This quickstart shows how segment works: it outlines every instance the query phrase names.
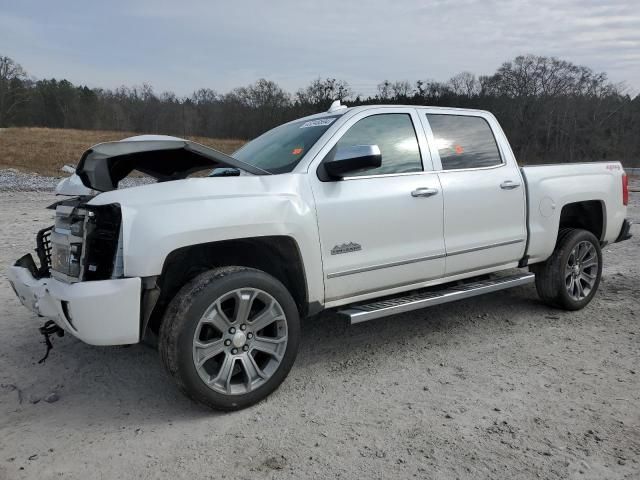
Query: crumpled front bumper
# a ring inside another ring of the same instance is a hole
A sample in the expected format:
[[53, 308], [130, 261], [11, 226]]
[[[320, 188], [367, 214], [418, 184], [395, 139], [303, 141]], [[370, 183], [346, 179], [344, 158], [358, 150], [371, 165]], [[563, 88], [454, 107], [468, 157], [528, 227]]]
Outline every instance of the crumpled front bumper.
[[63, 329], [86, 343], [93, 345], [118, 345], [138, 343], [140, 338], [140, 310], [141, 278], [130, 278], [72, 283], [65, 283], [50, 277], [36, 278], [29, 269], [14, 264], [7, 272], [8, 279], [23, 305], [38, 315], [52, 320]]

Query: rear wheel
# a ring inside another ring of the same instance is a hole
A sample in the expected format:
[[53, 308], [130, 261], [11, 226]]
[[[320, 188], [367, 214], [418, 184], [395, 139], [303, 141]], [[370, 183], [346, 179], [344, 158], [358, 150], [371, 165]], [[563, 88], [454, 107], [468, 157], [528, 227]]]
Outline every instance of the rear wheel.
[[223, 267], [203, 273], [183, 287], [170, 304], [160, 330], [159, 350], [166, 369], [188, 396], [215, 409], [230, 410], [244, 408], [261, 400], [277, 388], [287, 375], [295, 359], [300, 336], [299, 317], [295, 302], [284, 286], [275, 278], [261, 271], [243, 267]]
[[585, 230], [565, 228], [560, 230], [555, 250], [548, 260], [542, 264], [535, 265], [532, 269], [536, 275], [536, 288], [541, 299], [550, 305], [568, 310], [577, 310], [586, 306], [591, 300], [597, 291], [600, 281], [602, 269], [602, 255], [599, 240], [590, 232]]

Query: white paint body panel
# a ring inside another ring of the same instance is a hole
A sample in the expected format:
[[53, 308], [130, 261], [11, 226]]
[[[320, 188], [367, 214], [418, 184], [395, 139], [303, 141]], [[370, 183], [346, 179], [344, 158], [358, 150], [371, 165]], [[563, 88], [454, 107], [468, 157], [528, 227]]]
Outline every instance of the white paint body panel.
[[124, 276], [150, 277], [161, 274], [165, 259], [173, 251], [183, 247], [224, 240], [279, 235], [292, 237], [296, 242], [303, 260], [310, 302], [321, 302], [325, 296], [314, 203], [306, 175], [294, 174], [281, 175], [193, 178], [106, 192], [90, 200], [92, 205], [120, 203], [122, 214]]
[[[326, 275], [326, 302], [396, 286], [400, 286], [440, 277], [444, 274], [444, 240], [442, 226], [442, 194], [427, 198], [413, 198], [411, 192], [419, 188], [433, 188], [441, 190], [437, 175], [428, 173], [381, 177], [372, 179], [360, 178], [339, 182], [313, 182], [315, 196], [322, 253]], [[359, 251], [339, 254], [330, 253], [334, 246], [354, 241], [363, 248]], [[414, 220], [407, 222], [407, 216]]]
[[499, 168], [479, 170], [441, 172], [439, 175], [444, 193], [444, 234], [447, 252], [446, 265], [446, 275], [453, 275], [475, 270], [489, 266], [501, 265], [521, 259], [525, 249], [526, 231], [525, 224], [526, 212], [523, 186], [513, 190], [502, 190], [499, 184], [506, 179], [512, 179], [522, 184], [518, 169], [506, 165]]

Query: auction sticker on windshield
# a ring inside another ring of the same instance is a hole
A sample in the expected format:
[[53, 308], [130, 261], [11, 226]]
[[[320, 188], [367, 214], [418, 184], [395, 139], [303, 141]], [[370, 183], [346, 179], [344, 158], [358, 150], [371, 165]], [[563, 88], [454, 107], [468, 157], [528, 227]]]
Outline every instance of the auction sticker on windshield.
[[305, 122], [300, 128], [305, 128], [321, 126], [325, 126], [329, 125], [335, 121], [335, 118], [328, 118], [324, 119], [319, 119]]

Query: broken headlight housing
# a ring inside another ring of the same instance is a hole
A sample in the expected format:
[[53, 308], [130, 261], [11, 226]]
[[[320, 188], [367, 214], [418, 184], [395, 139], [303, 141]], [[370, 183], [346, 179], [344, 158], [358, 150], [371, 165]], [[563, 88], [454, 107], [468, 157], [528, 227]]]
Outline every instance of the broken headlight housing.
[[52, 276], [59, 279], [67, 281], [77, 281], [81, 279], [81, 268], [82, 264], [85, 224], [88, 212], [86, 210], [69, 205], [59, 205], [56, 209], [56, 214], [54, 227], [50, 237], [51, 243], [51, 264]]
[[111, 278], [114, 271], [114, 264], [119, 243], [121, 217], [119, 205], [92, 206], [58, 205], [56, 209], [56, 218], [54, 227], [51, 233], [51, 275], [55, 278], [68, 282], [74, 282], [86, 280], [99, 280]]

